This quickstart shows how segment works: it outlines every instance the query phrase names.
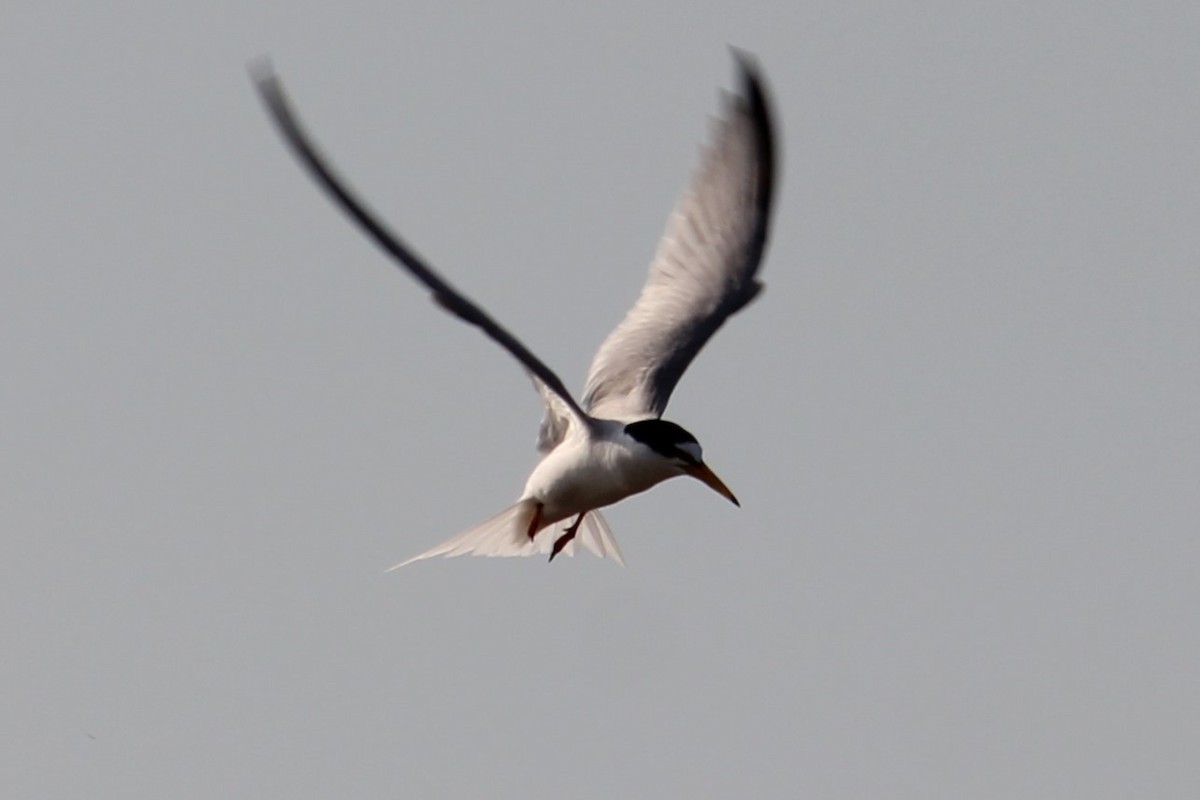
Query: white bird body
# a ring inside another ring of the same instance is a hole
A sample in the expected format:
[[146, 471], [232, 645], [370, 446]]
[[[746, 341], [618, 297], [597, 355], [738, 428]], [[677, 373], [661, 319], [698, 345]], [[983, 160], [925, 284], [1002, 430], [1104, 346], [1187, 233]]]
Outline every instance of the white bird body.
[[600, 431], [597, 436], [573, 426], [567, 436], [537, 464], [527, 481], [522, 497], [543, 504], [540, 520], [544, 528], [584, 512], [611, 505], [629, 496], [646, 491], [658, 483], [683, 473], [672, 462], [656, 457], [652, 450], [624, 433], [624, 423], [599, 419]]
[[[353, 196], [320, 155], [293, 114], [278, 78], [263, 64], [256, 76], [259, 92], [290, 147], [322, 187], [370, 237], [432, 291], [435, 301], [500, 344], [529, 371], [546, 407], [536, 443], [543, 456], [530, 475], [520, 498], [506, 510], [397, 566], [436, 556], [511, 556], [572, 554], [577, 542], [596, 555], [624, 562], [600, 509], [676, 476], [692, 475], [737, 505], [737, 499], [704, 462], [696, 437], [661, 417], [671, 394], [692, 359], [725, 321], [755, 298], [763, 287], [756, 277], [766, 245], [776, 165], [774, 137], [765, 88], [751, 58], [739, 53], [741, 93], [729, 93], [696, 176], [672, 213], [643, 288], [632, 309], [601, 345], [590, 368], [582, 403], [576, 401], [558, 376], [513, 335], [448, 283]], [[558, 534], [560, 523], [573, 521]]]

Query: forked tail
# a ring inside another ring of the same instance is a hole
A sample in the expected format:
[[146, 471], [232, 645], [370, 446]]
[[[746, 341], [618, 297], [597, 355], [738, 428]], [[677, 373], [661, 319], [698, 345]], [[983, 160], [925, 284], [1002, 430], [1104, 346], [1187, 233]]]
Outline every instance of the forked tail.
[[[389, 572], [417, 561], [439, 556], [452, 557], [463, 555], [498, 557], [549, 555], [559, 532], [570, 520], [544, 527], [531, 540], [527, 533], [537, 513], [537, 501], [527, 497], [481, 523], [418, 555], [389, 568]], [[577, 542], [598, 557], [609, 557], [624, 567], [623, 557], [608, 525], [597, 509], [586, 514], [574, 540], [566, 545], [559, 555], [574, 555]]]

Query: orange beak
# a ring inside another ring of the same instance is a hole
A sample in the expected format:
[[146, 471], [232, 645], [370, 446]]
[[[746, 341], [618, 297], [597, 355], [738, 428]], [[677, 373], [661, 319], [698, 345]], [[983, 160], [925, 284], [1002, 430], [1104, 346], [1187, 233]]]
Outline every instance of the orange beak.
[[735, 505], [740, 507], [740, 503], [732, 492], [708, 466], [702, 463], [700, 463], [687, 469], [688, 474], [704, 483], [712, 489], [729, 500]]

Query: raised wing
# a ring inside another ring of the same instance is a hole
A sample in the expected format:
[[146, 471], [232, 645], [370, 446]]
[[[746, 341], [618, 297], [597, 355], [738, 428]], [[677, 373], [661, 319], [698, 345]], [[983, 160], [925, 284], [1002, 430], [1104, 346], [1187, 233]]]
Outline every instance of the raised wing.
[[697, 353], [726, 320], [753, 299], [763, 286], [756, 278], [768, 236], [776, 160], [772, 122], [764, 85], [751, 56], [735, 52], [740, 69], [741, 92], [725, 96], [724, 108], [691, 186], [676, 206], [650, 268], [648, 279], [634, 307], [603, 343], [592, 362], [583, 401], [584, 408], [594, 417], [630, 420], [661, 416], [676, 384]]
[[385, 251], [432, 291], [433, 299], [447, 311], [480, 329], [509, 352], [550, 392], [582, 423], [587, 424], [589, 419], [555, 373], [482, 309], [455, 289], [435, 272], [395, 234], [388, 230], [366, 206], [354, 196], [323, 158], [294, 114], [281, 82], [268, 63], [261, 62], [251, 67], [252, 76], [263, 102], [287, 143], [303, 166], [350, 218], [355, 222]]

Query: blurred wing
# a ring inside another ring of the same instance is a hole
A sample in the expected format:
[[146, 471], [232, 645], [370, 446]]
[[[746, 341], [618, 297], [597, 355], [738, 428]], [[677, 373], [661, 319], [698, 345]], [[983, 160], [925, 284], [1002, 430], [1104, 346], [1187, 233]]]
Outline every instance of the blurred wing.
[[648, 279], [633, 308], [600, 347], [592, 363], [582, 406], [594, 417], [620, 419], [660, 417], [676, 384], [694, 357], [727, 318], [749, 303], [763, 287], [756, 276], [767, 240], [776, 161], [770, 112], [762, 79], [750, 57], [736, 52], [741, 74], [741, 93], [726, 95], [723, 111], [693, 181], [673, 212], [648, 274]]
[[480, 308], [455, 289], [435, 272], [396, 235], [387, 229], [363, 203], [356, 198], [327, 164], [294, 114], [280, 80], [265, 61], [252, 66], [252, 75], [263, 102], [293, 153], [317, 182], [345, 212], [384, 250], [431, 290], [435, 301], [450, 313], [479, 328], [516, 358], [534, 377], [537, 382], [558, 397], [561, 406], [586, 424], [587, 418], [558, 376], [518, 340]]
[[569, 407], [543, 382], [536, 377], [531, 375], [535, 387], [543, 401], [544, 410], [536, 441], [536, 447], [539, 452], [545, 454], [554, 449], [564, 439], [573, 418]]

